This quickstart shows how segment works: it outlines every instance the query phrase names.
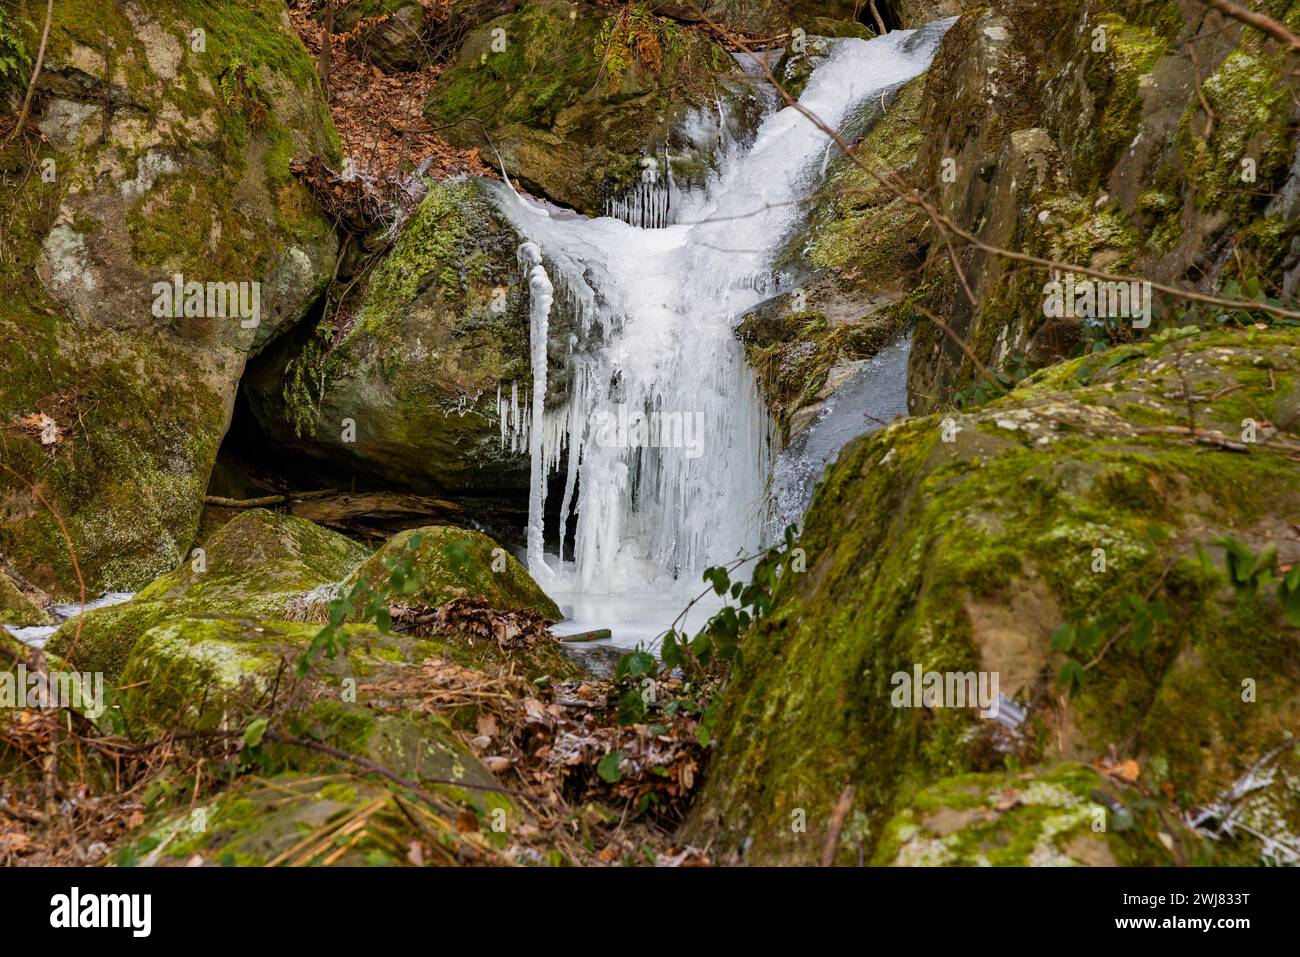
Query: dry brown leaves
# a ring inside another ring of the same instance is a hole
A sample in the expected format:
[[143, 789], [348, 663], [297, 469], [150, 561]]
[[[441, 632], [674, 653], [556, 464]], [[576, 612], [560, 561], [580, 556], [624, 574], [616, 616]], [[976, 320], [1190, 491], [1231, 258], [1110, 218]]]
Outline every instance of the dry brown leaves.
[[334, 222], [353, 232], [364, 233], [387, 222], [390, 201], [389, 194], [372, 180], [355, 176], [347, 180], [337, 171], [330, 169], [319, 157], [311, 156], [304, 159], [294, 158], [290, 163], [290, 169], [307, 187], [322, 209]]
[[493, 639], [502, 650], [523, 648], [537, 641], [556, 641], [547, 628], [547, 619], [537, 614], [524, 610], [496, 610], [480, 598], [452, 599], [437, 608], [413, 607], [396, 604], [390, 605], [390, 616], [398, 630], [419, 635], [455, 634], [467, 637], [472, 642], [477, 639]]
[[[435, 64], [421, 70], [388, 75], [346, 52], [343, 34], [335, 34], [332, 40], [328, 98], [331, 116], [343, 142], [344, 152], [359, 173], [381, 180], [401, 174], [429, 159], [428, 174], [440, 180], [459, 173], [492, 176], [492, 171], [482, 163], [477, 149], [461, 149], [448, 145], [422, 115], [422, 106], [443, 67]], [[289, 10], [297, 33], [314, 57], [319, 57], [321, 41], [319, 23], [310, 16], [310, 4], [296, 3]]]
[[43, 413], [33, 413], [28, 415], [19, 417], [14, 420], [15, 426], [26, 435], [38, 439], [44, 446], [56, 446], [64, 439], [64, 431], [53, 418]]
[[[418, 676], [382, 685], [365, 686], [367, 693], [400, 707], [446, 713], [472, 706], [474, 729], [463, 736], [489, 769], [505, 783], [529, 793], [543, 827], [554, 828], [573, 819], [577, 807], [603, 803], [619, 809], [618, 822], [642, 811], [642, 839], [646, 830], [657, 832], [662, 847], [661, 825], [673, 825], [682, 818], [700, 774], [705, 751], [697, 741], [695, 719], [682, 715], [662, 718], [654, 724], [620, 725], [617, 720], [617, 690], [610, 681], [596, 681], [539, 687], [510, 671], [491, 676], [436, 657], [425, 661]], [[616, 752], [617, 778], [611, 782], [608, 764], [602, 777], [600, 764]], [[605, 841], [618, 845], [620, 828], [606, 828]], [[660, 684], [660, 694], [671, 696], [677, 690], [670, 682]], [[698, 862], [688, 853], [678, 863]]]

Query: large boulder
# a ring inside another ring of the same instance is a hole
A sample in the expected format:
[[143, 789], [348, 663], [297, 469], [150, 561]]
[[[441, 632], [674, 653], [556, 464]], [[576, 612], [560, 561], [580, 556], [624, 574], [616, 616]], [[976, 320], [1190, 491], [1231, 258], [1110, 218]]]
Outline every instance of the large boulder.
[[101, 671], [111, 680], [119, 675], [137, 639], [152, 627], [167, 620], [197, 613], [237, 613], [254, 617], [284, 619], [292, 602], [309, 591], [340, 580], [369, 556], [368, 550], [339, 534], [305, 520], [255, 508], [231, 520], [180, 565], [143, 588], [130, 602], [88, 611], [64, 623], [47, 644], [50, 651], [70, 658], [84, 670]]
[[500, 163], [529, 189], [556, 202], [596, 216], [604, 212], [605, 201], [639, 181], [644, 157], [657, 158], [669, 148], [675, 130], [690, 111], [703, 106], [716, 113], [719, 98], [735, 104], [738, 116], [752, 100], [752, 91], [736, 61], [705, 33], [647, 14], [640, 7], [617, 13], [553, 0], [541, 0], [468, 33], [453, 66], [440, 77], [427, 102], [425, 114], [455, 146], [480, 147], [488, 163]]
[[[1294, 746], [1300, 711], [1300, 630], [1283, 617], [1277, 579], [1261, 583], [1253, 595], [1229, 587], [1225, 562], [1242, 583], [1256, 559], [1275, 548], [1278, 569], [1300, 562], [1300, 546], [1291, 527], [1300, 504], [1300, 332], [1286, 327], [1237, 331], [1183, 330], [1055, 366], [1034, 375], [1007, 397], [964, 413], [901, 420], [846, 447], [817, 490], [799, 544], [807, 554], [807, 571], [782, 576], [773, 611], [743, 642], [744, 660], [727, 687], [716, 755], [692, 824], [695, 836], [719, 830], [716, 847], [746, 848], [750, 863], [817, 861], [834, 818], [854, 825], [837, 852], [845, 862], [874, 856], [890, 819], [919, 791], [952, 774], [1047, 767], [1060, 760], [1109, 763], [1177, 818], [1214, 807], [1226, 826], [1217, 851], [1228, 859], [1259, 859], [1263, 847], [1227, 822], [1227, 808], [1254, 789], [1255, 820], [1273, 820], [1261, 833], [1293, 846], [1300, 820], [1300, 794], [1280, 762]], [[897, 675], [931, 674], [997, 677], [997, 714], [987, 718], [961, 702], [901, 699]], [[802, 810], [807, 832], [790, 827]], [[848, 807], [835, 808], [850, 784]]]
[[[1295, 78], [1284, 69], [1287, 56], [1257, 31], [1183, 0], [1142, 3], [1120, 0], [1049, 8], [1026, 0], [1003, 0], [965, 14], [945, 37], [930, 71], [922, 107], [923, 138], [913, 181], [951, 221], [988, 244], [1059, 262], [1212, 291], [1232, 283], [1283, 299], [1293, 298], [1300, 276], [1295, 129]], [[1044, 314], [1047, 269], [1023, 265], [959, 240], [953, 247], [974, 299], [969, 296], [936, 229], [925, 231], [931, 258], [918, 286], [925, 304], [952, 332], [919, 316], [909, 377], [910, 409], [920, 414], [966, 398], [986, 367], [996, 372], [1049, 364], [1097, 342], [1123, 342], [1135, 335], [1126, 317], [1106, 324]], [[1270, 8], [1279, 18], [1295, 17], [1295, 4], [1281, 1]], [[1186, 304], [1156, 301], [1157, 318]]]
[[326, 323], [284, 339], [250, 368], [244, 387], [254, 414], [274, 443], [301, 451], [334, 472], [363, 476], [377, 483], [437, 493], [520, 489], [527, 486], [527, 458], [501, 440], [497, 393], [517, 383], [522, 395], [530, 394], [528, 291], [519, 274], [516, 252], [520, 239], [475, 181], [435, 182], [392, 246], [345, 307], [351, 318], [340, 330]]
[[[555, 622], [562, 615], [513, 556], [482, 533], [467, 529], [432, 527], [399, 533], [374, 554], [343, 536], [306, 520], [256, 508], [231, 519], [182, 565], [151, 583], [126, 603], [88, 611], [64, 623], [46, 645], [51, 652], [70, 659], [81, 670], [100, 672], [113, 682], [142, 654], [139, 642], [145, 633], [180, 619], [230, 615], [278, 629], [286, 620], [309, 623], [292, 632], [292, 640], [318, 632], [330, 616], [330, 601], [357, 590], [353, 609], [360, 611], [377, 588], [388, 587], [393, 563], [409, 558], [414, 569], [413, 588], [389, 597], [413, 608], [435, 609], [454, 599], [468, 599], [496, 613], [519, 613]], [[459, 656], [479, 664], [515, 661], [531, 676], [571, 677], [581, 670], [552, 639], [524, 640], [505, 646], [449, 627], [420, 629], [437, 637], [443, 656]], [[280, 655], [271, 642], [254, 642], [227, 656], [235, 662], [231, 675], [268, 670]], [[421, 534], [419, 548], [411, 548], [413, 534]], [[188, 635], [199, 625], [184, 628]]]
[[[349, 591], [363, 579], [371, 589], [386, 578], [391, 560], [409, 555], [419, 578], [419, 587], [402, 596], [402, 601], [436, 608], [454, 599], [469, 598], [484, 601], [493, 609], [528, 611], [553, 622], [561, 619], [561, 612], [517, 559], [487, 536], [476, 530], [443, 526], [431, 526], [398, 533], [343, 581], [342, 590]], [[411, 548], [415, 536], [419, 536], [418, 548]]]
[[[331, 227], [287, 169], [295, 154], [337, 155], [337, 142], [308, 54], [290, 27], [283, 5], [272, 0], [222, 5], [176, 0], [140, 4], [115, 1], [104, 4], [58, 3], [32, 117], [40, 138], [21, 136], [0, 155], [0, 212], [6, 225], [0, 274], [0, 431], [6, 469], [0, 470], [0, 549], [32, 583], [63, 599], [78, 591], [76, 563], [90, 590], [137, 588], [181, 559], [195, 535], [209, 472], [229, 419], [244, 360], [302, 317], [331, 276], [337, 243]], [[206, 286], [189, 298], [188, 315], [166, 314], [177, 276]], [[22, 0], [14, 22], [43, 24], [45, 4]], [[16, 109], [22, 88], [0, 91]]]
[[[153, 821], [119, 848], [117, 862], [128, 865], [193, 859], [242, 865], [261, 865], [291, 853], [297, 863], [374, 863], [382, 849], [385, 864], [407, 857], [411, 842], [430, 836], [401, 804], [410, 791], [390, 778], [367, 781], [356, 776], [364, 761], [422, 789], [415, 813], [444, 835], [434, 863], [453, 863], [469, 849], [487, 857], [506, 844], [505, 824], [517, 828], [528, 820], [445, 716], [418, 707], [422, 664], [456, 653], [432, 640], [380, 633], [364, 626], [344, 626], [347, 648], [336, 656], [317, 659], [310, 676], [311, 693], [295, 696], [286, 686], [300, 656], [308, 649], [320, 626], [264, 621], [235, 615], [175, 619], [145, 632], [132, 651], [114, 707], [122, 725], [136, 739], [147, 740], [172, 732], [202, 733], [215, 727], [247, 728], [272, 702], [280, 702], [278, 715], [254, 761], [261, 775], [274, 776], [269, 786], [246, 778], [197, 807], [161, 799]], [[333, 843], [331, 821], [353, 819], [352, 839], [341, 847]], [[395, 846], [391, 837], [394, 827], [407, 838]], [[474, 727], [473, 708], [464, 720]], [[394, 700], [394, 686], [407, 689]]]

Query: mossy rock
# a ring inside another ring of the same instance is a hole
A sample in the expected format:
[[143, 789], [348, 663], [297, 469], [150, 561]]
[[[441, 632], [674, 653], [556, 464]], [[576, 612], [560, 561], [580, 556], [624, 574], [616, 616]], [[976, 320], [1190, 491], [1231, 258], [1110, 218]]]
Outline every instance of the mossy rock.
[[[1179, 287], [1195, 276], [1201, 289], [1257, 282], [1265, 294], [1292, 300], [1300, 283], [1295, 253], [1298, 196], [1290, 169], [1297, 141], [1293, 104], [1300, 88], [1284, 67], [1285, 56], [1258, 31], [1190, 16], [1176, 0], [1145, 3], [1124, 0], [1044, 6], [1029, 0], [1001, 0], [967, 11], [945, 37], [930, 70], [921, 110], [923, 135], [913, 182], [933, 195], [940, 211], [988, 245]], [[917, 284], [919, 302], [943, 324], [918, 318], [909, 373], [909, 409], [916, 415], [963, 400], [982, 377], [981, 366], [994, 371], [1050, 365], [1086, 347], [1093, 332], [1080, 319], [1044, 316], [1045, 270], [1021, 268], [983, 248], [959, 248], [957, 261], [973, 295], [969, 296], [947, 253], [930, 255]], [[1111, 343], [1129, 341], [1140, 335], [1122, 317], [1106, 335]], [[1295, 19], [1294, 4], [1281, 0], [1269, 8], [1274, 17]], [[1156, 322], [1187, 304], [1156, 301]], [[922, 237], [936, 251], [942, 237], [928, 227]]]
[[[859, 35], [854, 31], [864, 29], [856, 20], [862, 5], [851, 0], [653, 0], [651, 6], [655, 13], [684, 22], [709, 22], [752, 34], [771, 35], [788, 32], [792, 27], [801, 27], [809, 34], [821, 33], [828, 36]], [[831, 33], [825, 31], [838, 29], [846, 33]]]
[[[313, 457], [324, 470], [431, 493], [516, 491], [527, 487], [527, 458], [501, 442], [497, 404], [499, 389], [531, 388], [527, 289], [519, 275], [516, 254], [521, 238], [497, 211], [476, 181], [462, 180], [430, 184], [428, 192], [390, 250], [368, 276], [354, 304], [357, 320], [338, 340], [324, 327], [285, 338], [251, 367], [243, 385], [255, 417], [275, 442]], [[563, 321], [552, 326], [552, 343], [563, 343]], [[563, 365], [563, 355], [555, 352], [552, 369]], [[555, 389], [563, 389], [563, 377], [556, 377]]]
[[[276, 683], [286, 681], [320, 629], [320, 625], [267, 620], [230, 613], [172, 619], [147, 631], [133, 647], [119, 683], [123, 688], [119, 701], [125, 727], [134, 738], [147, 740], [169, 729], [211, 728], [213, 720], [239, 721], [254, 713]], [[291, 712], [286, 724], [314, 738], [333, 740], [338, 747], [364, 754], [373, 733], [376, 714], [363, 707], [369, 696], [361, 684], [378, 684], [399, 678], [430, 657], [453, 658], [457, 650], [435, 640], [383, 633], [367, 625], [346, 625], [341, 631], [347, 650], [333, 657], [318, 656], [313, 663], [312, 678], [326, 693]], [[296, 757], [303, 767], [318, 758], [302, 753]]]
[[[206, 0], [164, 0], [146, 5], [69, 0], [56, 5], [32, 120], [41, 137], [12, 143], [0, 156], [0, 210], [7, 225], [0, 275], [0, 423], [8, 470], [0, 472], [0, 494], [10, 504], [0, 522], [0, 547], [20, 573], [57, 599], [71, 599], [79, 589], [73, 554], [90, 591], [136, 589], [178, 562], [193, 541], [209, 471], [226, 428], [245, 359], [303, 316], [331, 276], [337, 244], [331, 225], [287, 168], [293, 155], [338, 155], [338, 142], [316, 80], [311, 56], [293, 32], [282, 3], [266, 0], [224, 5]], [[188, 282], [259, 283], [260, 323], [247, 329], [236, 315], [155, 318], [156, 285], [178, 274]], [[29, 50], [36, 50], [46, 5], [24, 0], [13, 11]], [[54, 420], [61, 432], [52, 446], [18, 423], [42, 413]], [[204, 51], [193, 49], [192, 31], [203, 30]]]
[[[489, 537], [475, 530], [445, 526], [430, 526], [398, 533], [370, 558], [356, 568], [343, 583], [342, 590], [348, 593], [363, 578], [371, 587], [386, 582], [388, 577], [387, 562], [394, 558], [411, 556], [420, 582], [418, 590], [400, 597], [402, 602], [434, 608], [458, 598], [482, 599], [495, 610], [523, 610], [535, 613], [553, 622], [563, 617], [558, 607], [545, 593], [519, 561]], [[409, 544], [415, 535], [421, 536], [418, 548], [413, 553]], [[357, 601], [364, 605], [367, 590]]]
[[[1093, 769], [1067, 763], [1042, 772], [965, 774], [946, 778], [917, 793], [888, 823], [871, 863], [886, 866], [1168, 866], [1191, 863], [1209, 863], [1212, 854], [1205, 840], [1189, 831], [1176, 818], [1162, 819], [1136, 791], [1118, 788]], [[851, 835], [841, 845], [854, 850]]]
[[64, 623], [47, 644], [51, 651], [71, 656], [76, 663], [87, 670], [104, 672], [111, 681], [119, 675], [136, 640], [156, 624], [197, 613], [233, 612], [253, 617], [284, 618], [290, 603], [307, 592], [341, 579], [368, 557], [368, 550], [339, 534], [305, 520], [261, 509], [253, 509], [240, 514], [221, 528], [205, 545], [201, 556], [195, 552], [188, 561], [152, 582], [127, 603], [89, 611]]
[[0, 563], [0, 625], [9, 625], [21, 627], [49, 625], [55, 620], [38, 601], [39, 596], [21, 585]]
[[[1282, 563], [1300, 561], [1300, 547], [1287, 531], [1300, 504], [1300, 475], [1284, 449], [1251, 444], [1243, 454], [1188, 439], [1186, 389], [1195, 397], [1196, 427], [1239, 437], [1243, 420], [1292, 421], [1300, 372], [1300, 332], [1277, 328], [1245, 331], [1186, 331], [1062, 364], [1037, 374], [1007, 397], [971, 412], [899, 421], [846, 447], [816, 491], [799, 544], [807, 553], [807, 573], [783, 576], [772, 613], [744, 641], [744, 665], [732, 675], [719, 728], [720, 743], [692, 824], [696, 835], [721, 828], [720, 847], [749, 838], [751, 862], [815, 861], [821, 841], [798, 842], [789, 825], [792, 809], [805, 809], [810, 829], [824, 827], [844, 786], [853, 783], [869, 857], [888, 819], [912, 793], [953, 774], [1004, 769], [1002, 753], [988, 746], [993, 723], [961, 708], [897, 708], [890, 703], [891, 676], [919, 665], [926, 671], [999, 673], [1002, 691], [1030, 710], [1014, 755], [1020, 761], [1092, 760], [1113, 747], [1142, 767], [1142, 785], [1183, 810], [1215, 802], [1294, 729], [1300, 713], [1300, 631], [1285, 622], [1271, 585], [1254, 598], [1238, 598], [1223, 578], [1219, 537], [1230, 536], [1256, 551], [1275, 543]], [[1169, 618], [1138, 648], [1122, 632], [1085, 674], [1079, 693], [1063, 700], [1056, 684], [1068, 660], [1052, 640], [1060, 625], [1124, 611], [1136, 597], [1163, 601]], [[1284, 820], [1296, 820], [1293, 792], [1281, 791]], [[1199, 544], [1220, 570], [1206, 569], [1196, 554]], [[1105, 550], [1106, 571], [1093, 572], [1097, 549]]]
[[491, 162], [499, 161], [528, 187], [554, 201], [593, 215], [602, 214], [605, 200], [635, 182], [642, 157], [659, 155], [677, 124], [695, 107], [716, 104], [718, 98], [744, 100], [751, 96], [738, 65], [712, 37], [634, 7], [627, 15], [551, 0], [541, 0], [468, 33], [453, 67], [440, 77], [426, 104], [425, 114], [455, 146], [480, 147]]
[[[527, 820], [508, 797], [498, 793], [432, 784], [429, 789], [446, 803], [432, 814], [418, 797], [374, 776], [369, 779], [340, 774], [308, 776], [289, 772], [262, 780], [247, 779], [191, 809], [156, 814], [153, 821], [132, 835], [111, 858], [120, 866], [181, 866], [197, 858], [206, 864], [225, 866], [385, 866], [410, 864], [410, 846], [435, 842], [426, 865], [503, 861], [493, 856], [509, 845], [508, 827]], [[487, 773], [477, 763], [457, 765], [468, 782]], [[466, 815], [479, 826], [466, 834]], [[529, 863], [531, 858], [521, 855], [510, 862]], [[493, 831], [496, 822], [504, 822], [507, 831]]]

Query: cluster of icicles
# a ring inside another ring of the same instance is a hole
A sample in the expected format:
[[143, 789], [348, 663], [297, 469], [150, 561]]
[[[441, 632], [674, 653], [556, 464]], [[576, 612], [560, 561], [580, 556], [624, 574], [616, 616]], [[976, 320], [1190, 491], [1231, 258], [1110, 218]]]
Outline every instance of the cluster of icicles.
[[[549, 590], [574, 593], [667, 595], [697, 588], [702, 568], [754, 550], [770, 531], [767, 513], [772, 427], [733, 328], [738, 319], [782, 287], [773, 263], [799, 221], [800, 200], [816, 190], [833, 145], [798, 109], [770, 112], [750, 146], [726, 143], [706, 188], [677, 191], [669, 175], [649, 175], [608, 210], [615, 215], [589, 219], [522, 199], [506, 184], [489, 185], [500, 208], [526, 239], [518, 253], [530, 294], [532, 395], [498, 395], [502, 444], [530, 455], [528, 569]], [[950, 20], [918, 31], [897, 31], [871, 41], [839, 40], [809, 80], [799, 102], [826, 123], [839, 128], [857, 107], [924, 71]], [[672, 441], [647, 442], [623, 424], [646, 421], [687, 423], [700, 446], [688, 449]], [[553, 408], [546, 407], [548, 340], [567, 352], [567, 397]], [[564, 471], [559, 534], [547, 553], [544, 517], [548, 476]], [[565, 555], [565, 533], [574, 521], [573, 554]]]

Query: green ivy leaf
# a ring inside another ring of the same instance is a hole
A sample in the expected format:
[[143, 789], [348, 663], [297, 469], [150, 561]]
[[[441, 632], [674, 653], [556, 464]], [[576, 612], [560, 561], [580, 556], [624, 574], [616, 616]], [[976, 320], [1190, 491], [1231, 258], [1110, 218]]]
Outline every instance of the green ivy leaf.
[[606, 755], [598, 762], [597, 769], [598, 776], [606, 782], [611, 784], [619, 782], [623, 777], [620, 765], [624, 757], [624, 752], [620, 750], [615, 750]]

